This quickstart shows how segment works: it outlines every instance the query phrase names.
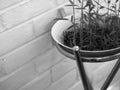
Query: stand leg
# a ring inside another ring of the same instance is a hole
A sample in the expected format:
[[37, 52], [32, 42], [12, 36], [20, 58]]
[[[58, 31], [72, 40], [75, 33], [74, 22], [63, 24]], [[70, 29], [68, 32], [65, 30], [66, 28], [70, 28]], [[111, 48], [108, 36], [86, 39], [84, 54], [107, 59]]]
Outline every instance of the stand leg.
[[77, 64], [81, 77], [84, 88], [84, 90], [93, 90], [93, 88], [89, 80], [89, 79], [86, 74], [83, 63], [80, 57], [79, 47], [77, 46], [76, 46], [73, 48], [74, 52], [74, 56], [75, 54]]
[[116, 74], [120, 67], [120, 57], [114, 66], [112, 70], [104, 83], [101, 89], [102, 90], [106, 90], [110, 84]]

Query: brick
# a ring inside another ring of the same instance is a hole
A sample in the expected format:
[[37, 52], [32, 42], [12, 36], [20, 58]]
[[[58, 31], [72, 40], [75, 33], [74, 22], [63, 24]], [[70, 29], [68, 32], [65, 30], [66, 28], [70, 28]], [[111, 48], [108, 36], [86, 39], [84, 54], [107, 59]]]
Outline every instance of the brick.
[[[54, 10], [50, 10], [48, 13], [41, 15], [38, 17], [34, 19], [22, 24], [17, 26], [17, 27], [11, 29], [1, 34], [0, 35], [0, 40], [1, 44], [0, 49], [0, 56], [1, 56], [16, 48], [25, 43], [31, 40], [36, 36], [42, 35], [43, 34], [48, 31], [50, 31], [51, 28], [55, 21], [53, 19], [57, 17], [58, 15], [59, 17], [58, 12], [59, 12], [58, 9], [52, 9]], [[32, 22], [33, 24], [34, 22], [34, 28], [33, 26]]]
[[[114, 61], [112, 61], [106, 62], [97, 69], [94, 71], [93, 72], [93, 85], [94, 85], [101, 86], [110, 72], [112, 69], [116, 61], [115, 59]], [[98, 84], [99, 85], [97, 85], [97, 84]]]
[[22, 0], [0, 0], [0, 9], [3, 9], [13, 5], [20, 2]]
[[39, 18], [33, 19], [33, 20], [35, 27], [36, 28], [33, 28], [32, 21], [32, 20], [28, 22], [24, 23], [23, 24], [16, 27], [5, 32], [1, 34], [0, 35], [0, 40], [1, 44], [0, 49], [0, 56], [1, 56], [7, 53], [16, 48], [17, 48], [23, 44], [24, 44], [29, 41], [33, 39], [36, 36], [42, 35], [44, 33], [50, 30], [50, 29], [55, 21], [53, 23], [53, 20], [56, 16], [57, 18], [57, 14], [59, 17], [57, 9], [53, 10], [51, 10], [51, 12], [44, 14], [46, 15], [41, 15], [41, 18]]
[[66, 58], [62, 55], [61, 55], [55, 47], [53, 47], [48, 51], [47, 51], [43, 54], [42, 54], [38, 57], [36, 57], [36, 58], [32, 60], [35, 65], [38, 72], [39, 73], [41, 73], [53, 66], [53, 65], [57, 63], [63, 59]]
[[84, 63], [84, 66], [87, 74], [91, 82], [93, 82], [94, 78], [93, 72], [103, 65], [105, 63]]
[[16, 69], [28, 61], [29, 61], [33, 58], [40, 54], [41, 53], [42, 53], [52, 46], [51, 40], [52, 41], [50, 37], [50, 33], [46, 33], [46, 34], [39, 37], [30, 42], [19, 48], [18, 48], [11, 52], [3, 56], [2, 59], [4, 59], [5, 68], [7, 72], [8, 73], [9, 73], [14, 70]]
[[68, 2], [68, 0], [51, 0], [52, 3], [56, 6], [58, 6]]
[[24, 3], [26, 4], [20, 5], [19, 6], [9, 10], [9, 11], [6, 12], [1, 15], [3, 20], [3, 22], [6, 28], [8, 29], [13, 27], [14, 26], [26, 21], [27, 20], [31, 19], [31, 18], [36, 16], [37, 15], [47, 11], [51, 9], [52, 7], [50, 3], [50, 1], [46, 0], [29, 0], [31, 1]]
[[[72, 7], [68, 7], [64, 6], [63, 9], [66, 15], [70, 15], [74, 12], [72, 12]], [[68, 2], [68, 4], [69, 4], [69, 3]], [[66, 3], [66, 5], [67, 5], [67, 4]]]
[[67, 90], [84, 90], [83, 86], [81, 82], [82, 81], [80, 81], [76, 83], [70, 88]]
[[43, 90], [51, 84], [51, 80], [50, 71], [48, 71], [44, 73], [33, 80], [18, 90]]
[[[120, 70], [119, 69], [111, 83], [110, 86], [108, 87], [108, 90], [116, 90], [116, 88], [120, 88], [120, 87], [117, 87], [120, 86], [120, 85], [118, 85], [117, 83], [120, 83]], [[96, 84], [94, 84], [95, 88], [100, 88], [102, 86], [105, 81], [109, 73], [107, 73], [107, 75], [101, 79], [99, 82], [96, 83]], [[111, 67], [110, 67], [111, 70]], [[109, 69], [108, 70], [109, 70]], [[110, 72], [110, 71], [109, 71]]]
[[58, 17], [60, 17], [58, 10], [59, 9], [54, 9], [52, 10], [51, 10], [41, 15], [33, 20], [34, 25], [35, 29], [35, 32], [36, 36], [41, 35], [43, 33], [44, 33], [48, 31], [50, 31], [50, 30], [55, 22], [55, 20], [54, 19]]
[[54, 83], [49, 87], [44, 90], [65, 90], [75, 83], [76, 81], [76, 70], [75, 69], [73, 70], [72, 71], [68, 73], [63, 77], [59, 80]]
[[[104, 64], [102, 63], [89, 63], [85, 62], [83, 63], [85, 70], [85, 71], [91, 83], [93, 82], [94, 78], [93, 72], [102, 65]], [[81, 78], [80, 73], [78, 67], [76, 67], [77, 71], [77, 78], [80, 82], [81, 80]]]
[[53, 81], [56, 81], [57, 80], [65, 74], [72, 70], [72, 69], [76, 67], [76, 65], [75, 61], [67, 58], [61, 61], [61, 62], [57, 64], [53, 67], [52, 68], [52, 77]]
[[84, 63], [86, 69], [88, 73], [93, 73], [97, 68], [101, 67], [104, 63]]
[[38, 76], [38, 74], [35, 69], [34, 64], [30, 63], [29, 63], [25, 65], [19, 69], [14, 72], [10, 74], [3, 78], [5, 79], [2, 79], [1, 77], [0, 82], [0, 90], [19, 90], [17, 89], [23, 86], [23, 85], [29, 82]]
[[0, 77], [2, 77], [6, 75], [6, 71], [4, 67], [5, 67], [4, 64], [3, 60], [0, 58]]
[[16, 48], [17, 48], [22, 45], [26, 43], [34, 38], [35, 38], [34, 31], [33, 33], [34, 29], [33, 31], [33, 26], [32, 22], [27, 22], [29, 23], [26, 23], [17, 27], [12, 29], [0, 34], [0, 56], [2, 56], [7, 53]]
[[58, 5], [63, 4], [69, 1], [67, 0], [57, 0]]

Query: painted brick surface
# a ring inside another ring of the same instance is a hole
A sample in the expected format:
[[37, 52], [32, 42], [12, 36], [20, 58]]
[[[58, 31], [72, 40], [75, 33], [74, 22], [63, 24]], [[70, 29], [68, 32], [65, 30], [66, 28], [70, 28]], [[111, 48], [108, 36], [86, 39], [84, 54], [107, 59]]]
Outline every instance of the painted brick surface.
[[0, 0], [0, 9], [3, 9], [13, 5], [20, 2], [21, 1], [23, 0]]
[[[49, 4], [51, 3], [47, 0], [29, 0], [31, 1], [24, 3], [26, 4], [21, 5], [16, 8], [13, 8], [13, 9], [6, 12], [2, 14], [2, 18], [4, 23], [5, 28], [7, 29], [13, 27], [13, 26], [21, 23], [33, 17], [46, 11], [51, 9], [53, 7]], [[14, 18], [15, 17], [17, 18]]]
[[58, 52], [54, 46], [53, 48], [52, 48], [48, 51], [44, 53], [38, 57], [37, 56], [34, 60], [33, 58], [33, 63], [34, 63], [39, 74], [40, 73], [41, 73], [53, 66], [57, 63], [58, 63], [65, 58], [65, 57]]
[[100, 67], [94, 71], [93, 72], [93, 83], [94, 85], [100, 82], [102, 81], [100, 80], [103, 80], [103, 82], [108, 75], [112, 69], [112, 68], [114, 65], [116, 61], [115, 59], [114, 61], [106, 62]]
[[76, 81], [76, 70], [75, 69], [73, 70], [72, 71], [68, 73], [63, 77], [59, 80], [51, 85], [51, 86], [44, 90], [65, 90], [75, 83]]
[[0, 77], [2, 77], [6, 75], [6, 72], [3, 60], [0, 58]]
[[50, 11], [48, 11], [48, 12], [41, 15], [33, 20], [34, 25], [35, 33], [36, 36], [40, 35], [48, 31], [50, 31], [51, 28], [55, 22], [55, 20], [54, 19], [58, 17], [60, 17], [58, 9], [54, 9]]
[[17, 48], [23, 44], [33, 39], [34, 37], [35, 39], [34, 31], [33, 33], [34, 29], [33, 31], [33, 25], [31, 21], [30, 23], [28, 23], [21, 25], [20, 26], [13, 29], [7, 31], [1, 34], [0, 35], [0, 45], [1, 43], [0, 50], [0, 56], [2, 56], [7, 53], [16, 48]]
[[24, 44], [33, 39], [37, 36], [39, 36], [49, 31], [50, 31], [50, 30], [52, 26], [55, 22], [54, 19], [61, 16], [58, 14], [60, 13], [58, 9], [56, 8], [54, 9], [49, 11], [44, 14], [41, 15], [36, 17], [35, 18], [28, 21], [19, 25], [18, 26], [11, 29], [1, 34], [0, 35], [0, 40], [1, 44], [0, 51], [0, 56], [1, 56], [9, 52], [14, 49], [19, 47]]
[[83, 86], [81, 82], [82, 81], [80, 81], [76, 83], [70, 88], [67, 90], [84, 90]]
[[50, 71], [48, 71], [44, 73], [36, 78], [31, 82], [27, 84], [23, 87], [18, 90], [43, 90], [51, 84], [51, 78]]
[[[93, 74], [95, 70], [96, 70], [102, 66], [104, 64], [102, 63], [84, 63], [85, 68], [86, 72], [87, 73], [89, 78], [92, 83], [94, 82], [94, 78], [95, 78]], [[97, 76], [96, 75], [96, 77], [97, 77]]]
[[[0, 79], [0, 90], [78, 90], [83, 88], [81, 82], [79, 75], [79, 73], [76, 67], [76, 62], [72, 60], [71, 60], [59, 53], [59, 52], [55, 47], [52, 40], [50, 35], [50, 31], [52, 26], [56, 21], [53, 20], [54, 18], [68, 15], [72, 13], [70, 7], [66, 7], [63, 5], [67, 4], [68, 0], [0, 0], [0, 45]], [[96, 85], [96, 87], [100, 85], [104, 81], [103, 80], [110, 70], [111, 67], [113, 66], [114, 62], [111, 62], [106, 64], [102, 64], [86, 63], [85, 66], [90, 77], [93, 81], [92, 83]], [[119, 81], [120, 75], [119, 76], [120, 71], [119, 71], [114, 80], [114, 82]], [[116, 86], [116, 83], [112, 83], [115, 84]]]
[[[61, 63], [66, 57], [59, 53], [55, 47], [53, 46], [53, 42], [50, 35], [50, 30], [55, 21], [53, 21], [54, 18], [63, 16], [62, 14], [66, 15], [64, 11], [64, 9], [62, 9], [63, 5], [60, 5], [67, 2], [67, 0], [49, 0], [20, 0], [21, 2], [13, 0], [8, 1], [6, 0], [4, 1], [0, 1], [6, 3], [6, 6], [5, 4], [1, 5], [0, 9], [5, 9], [0, 12], [0, 40], [1, 44], [0, 49], [0, 57], [1, 55], [0, 62], [0, 77], [1, 75], [0, 82], [0, 90], [19, 90], [17, 89], [24, 90], [41, 90], [45, 88], [49, 89], [54, 90], [58, 87], [60, 90], [60, 84], [64, 85], [62, 89], [66, 89], [77, 81], [76, 75], [76, 68], [74, 71], [73, 68], [75, 66], [75, 62], [73, 63], [70, 61], [65, 61]], [[57, 69], [58, 70], [60, 66], [63, 66], [65, 70], [63, 72], [57, 73]], [[56, 77], [54, 79], [54, 76], [58, 76]], [[50, 85], [49, 87], [47, 86]]]
[[54, 4], [58, 5], [63, 4], [69, 1], [67, 0], [50, 0], [55, 3]]
[[[100, 88], [103, 84], [107, 77], [111, 71], [113, 67], [116, 62], [116, 60], [114, 61], [112, 61], [105, 63], [100, 67], [93, 72], [93, 77], [94, 75], [93, 80], [93, 84], [95, 87], [96, 88]], [[115, 76], [113, 80], [114, 81], [112, 81], [110, 86], [115, 84], [120, 81], [120, 69]], [[108, 88], [108, 90], [109, 90], [109, 89]]]
[[52, 68], [52, 75], [53, 81], [56, 81], [57, 80], [62, 76], [70, 71], [74, 68], [76, 68], [76, 64], [74, 60], [69, 59], [65, 59], [63, 60], [57, 64], [53, 67]]
[[[19, 87], [20, 87], [25, 84], [30, 82], [27, 81], [29, 81], [36, 77], [37, 76], [39, 75], [37, 74], [42, 74], [43, 72], [47, 70], [53, 65], [58, 62], [60, 61], [58, 60], [62, 60], [62, 58], [66, 58], [64, 56], [59, 53], [56, 49], [57, 48], [52, 48], [47, 52], [43, 54], [45, 55], [40, 55], [43, 57], [39, 58], [41, 57], [36, 57], [36, 58], [31, 60], [33, 61], [25, 64], [23, 65], [25, 66], [23, 66], [14, 72], [9, 75], [5, 76], [4, 78], [0, 79], [1, 85], [0, 83], [1, 87], [0, 89], [7, 90], [15, 90]], [[57, 58], [60, 56], [61, 58]], [[27, 87], [29, 87], [28, 85], [30, 84], [28, 84]], [[12, 84], [15, 83], [17, 84]], [[6, 85], [9, 84], [8, 86]], [[24, 88], [26, 87], [25, 85]], [[42, 86], [41, 88], [43, 88]], [[36, 79], [35, 80], [36, 82]], [[8, 87], [5, 87], [6, 86]]]
[[30, 81], [38, 76], [38, 74], [33, 63], [29, 63], [25, 65], [16, 71], [5, 77], [0, 79], [0, 90], [16, 90], [21, 87], [25, 85], [24, 84], [28, 83]]
[[17, 49], [9, 53], [2, 57], [4, 60], [5, 68], [7, 72], [8, 73], [16, 69], [22, 65], [23, 64], [35, 57], [41, 53], [45, 51], [52, 46], [50, 35], [50, 33], [46, 33], [46, 34], [40, 37], [39, 37], [36, 39], [32, 41]]

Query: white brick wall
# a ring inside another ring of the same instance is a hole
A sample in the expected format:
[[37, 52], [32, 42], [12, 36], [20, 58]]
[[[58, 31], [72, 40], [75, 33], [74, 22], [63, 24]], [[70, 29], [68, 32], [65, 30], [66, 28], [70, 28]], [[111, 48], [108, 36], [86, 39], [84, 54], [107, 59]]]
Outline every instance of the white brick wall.
[[20, 88], [20, 90], [43, 90], [51, 84], [52, 82], [50, 74], [50, 71], [48, 71], [46, 72], [39, 77], [36, 78], [31, 82], [25, 85], [24, 87]]
[[[15, 69], [28, 61], [35, 57], [41, 53], [45, 51], [52, 46], [50, 35], [49, 33], [46, 34], [42, 36], [37, 38], [29, 43], [28, 43], [17, 49], [1, 57], [4, 59], [4, 63], [6, 71], [9, 72], [13, 71]], [[46, 47], [44, 46], [47, 45]], [[42, 40], [42, 44], [41, 42]]]
[[[77, 69], [76, 62], [62, 55], [55, 47], [51, 38], [50, 34], [50, 30], [52, 26], [55, 22], [53, 19], [70, 14], [71, 12], [69, 7], [65, 8], [64, 4], [68, 3], [68, 0], [0, 0], [0, 90], [78, 90], [83, 88], [81, 83], [81, 79], [80, 79], [78, 70]], [[110, 69], [113, 65], [116, 62], [111, 62], [107, 63], [97, 63], [99, 64], [91, 63], [85, 63], [85, 68], [87, 69], [87, 73], [89, 73], [89, 77], [91, 78], [92, 83], [96, 86], [95, 89], [99, 87], [103, 81], [101, 79], [106, 77], [110, 70]], [[115, 82], [119, 83], [120, 77], [120, 72], [119, 72], [115, 79], [113, 84], [117, 85], [115, 83]]]
[[75, 61], [68, 59], [63, 59], [62, 61], [57, 64], [53, 67], [52, 68], [52, 75], [53, 79], [52, 77], [53, 81], [55, 81], [59, 79], [59, 78], [73, 69], [76, 68], [76, 64]]
[[0, 80], [0, 90], [16, 90], [21, 87], [25, 85], [24, 84], [28, 83], [30, 81], [38, 76], [38, 73], [36, 72], [34, 64], [30, 63], [27, 64], [19, 69], [15, 72], [14, 72]]
[[0, 9], [3, 9], [16, 4], [20, 2], [21, 1], [23, 0], [1, 0], [0, 3], [1, 1], [0, 5]]
[[82, 83], [80, 81], [76, 83], [74, 85], [68, 89], [69, 90], [84, 90], [83, 87]]
[[15, 26], [15, 25], [19, 25], [18, 24], [30, 19], [37, 15], [42, 13], [46, 11], [51, 9], [52, 8], [52, 4], [51, 6], [50, 1], [46, 0], [29, 0], [29, 1], [21, 5], [19, 5], [19, 6], [9, 10], [1, 14], [2, 19], [4, 24], [5, 30], [9, 28], [11, 28]]
[[77, 78], [76, 71], [75, 69], [71, 71], [64, 76], [54, 83], [51, 83], [53, 84], [44, 90], [65, 90], [75, 83], [77, 80], [76, 76]]
[[12, 29], [1, 34], [0, 35], [0, 40], [1, 44], [0, 49], [0, 56], [2, 56], [7, 53], [23, 44], [33, 39], [34, 37], [35, 39], [35, 36], [33, 30], [33, 23], [31, 22], [27, 23], [26, 23]]

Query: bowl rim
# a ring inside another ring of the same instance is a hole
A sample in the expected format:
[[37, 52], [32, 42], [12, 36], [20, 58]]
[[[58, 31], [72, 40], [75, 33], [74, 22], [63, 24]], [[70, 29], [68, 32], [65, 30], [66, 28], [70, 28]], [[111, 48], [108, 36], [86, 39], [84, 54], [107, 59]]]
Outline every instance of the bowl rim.
[[[72, 50], [74, 49], [65, 45], [56, 38], [54, 34], [54, 31], [58, 31], [59, 30], [54, 30], [54, 28], [57, 24], [62, 23], [65, 21], [63, 20], [58, 20], [53, 26], [51, 30], [51, 35], [55, 42], [56, 42], [64, 47], [68, 49]], [[101, 52], [99, 53], [105, 52], [116, 51], [114, 50], [120, 49], [120, 47], [116, 47], [116, 48], [105, 50], [95, 50], [97, 51], [93, 50], [95, 51], [85, 50], [79, 50], [82, 52], [88, 52], [91, 53], [89, 52], [93, 53], [97, 53]], [[70, 16], [67, 16], [68, 19], [71, 15], [68, 15]], [[59, 36], [59, 38], [60, 38], [60, 37]]]

